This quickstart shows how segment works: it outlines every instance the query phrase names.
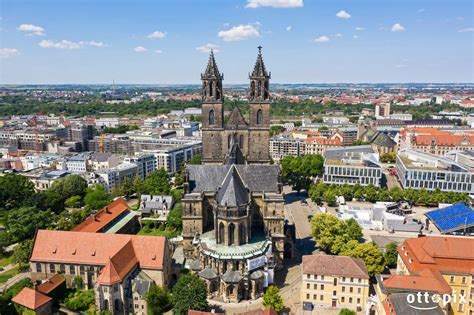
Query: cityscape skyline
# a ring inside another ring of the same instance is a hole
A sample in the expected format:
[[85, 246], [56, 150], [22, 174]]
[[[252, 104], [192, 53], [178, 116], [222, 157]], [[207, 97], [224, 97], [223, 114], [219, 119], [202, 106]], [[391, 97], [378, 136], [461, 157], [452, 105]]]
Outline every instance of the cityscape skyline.
[[253, 66], [258, 45], [262, 45], [265, 60], [272, 72], [272, 82], [283, 83], [473, 83], [473, 30], [472, 2], [459, 0], [455, 7], [447, 1], [388, 2], [382, 5], [375, 1], [361, 1], [356, 5], [338, 1], [332, 2], [301, 0], [237, 0], [228, 2], [206, 1], [199, 6], [185, 1], [180, 2], [162, 1], [155, 3], [144, 1], [133, 7], [126, 1], [96, 3], [89, 1], [74, 2], [63, 5], [56, 1], [6, 1], [2, 2], [0, 64], [1, 68], [0, 83], [5, 84], [161, 84], [195, 84], [199, 82], [199, 73], [203, 72], [211, 48], [215, 50], [218, 67], [224, 74], [224, 84], [241, 84], [247, 82], [247, 77]]

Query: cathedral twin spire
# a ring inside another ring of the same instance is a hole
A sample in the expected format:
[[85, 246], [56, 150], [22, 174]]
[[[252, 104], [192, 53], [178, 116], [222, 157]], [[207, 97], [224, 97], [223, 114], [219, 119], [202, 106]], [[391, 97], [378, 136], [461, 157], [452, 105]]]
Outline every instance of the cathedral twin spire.
[[[223, 91], [222, 86], [223, 74], [220, 73], [214, 56], [213, 50], [211, 50], [205, 72], [201, 74], [202, 86], [202, 95], [203, 101], [213, 102], [218, 101], [223, 101]], [[267, 73], [264, 63], [261, 51], [262, 47], [258, 45], [258, 53], [254, 68], [251, 74], [249, 74], [250, 84], [250, 93], [249, 97], [251, 102], [260, 101], [269, 101], [269, 81], [271, 77], [271, 73]]]

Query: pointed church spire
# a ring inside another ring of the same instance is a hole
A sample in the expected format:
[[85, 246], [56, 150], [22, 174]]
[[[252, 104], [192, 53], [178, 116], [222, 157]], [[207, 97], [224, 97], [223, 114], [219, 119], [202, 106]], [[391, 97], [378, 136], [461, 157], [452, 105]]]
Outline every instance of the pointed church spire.
[[258, 52], [257, 59], [255, 63], [253, 73], [252, 71], [251, 77], [270, 77], [267, 71], [266, 71], [262, 55], [261, 50], [262, 50], [262, 46], [258, 46]]
[[271, 73], [267, 72], [263, 59], [261, 49], [262, 51], [262, 46], [258, 46], [258, 53], [254, 68], [252, 72], [249, 76], [250, 82], [250, 101], [254, 102], [269, 101], [269, 81], [271, 77]]
[[205, 72], [201, 74], [202, 88], [202, 95], [203, 101], [213, 102], [218, 101], [223, 101], [223, 95], [222, 86], [223, 74], [220, 73], [216, 63], [213, 50], [211, 50]]
[[215, 59], [213, 50], [211, 48], [211, 51], [209, 57], [207, 66], [205, 72], [202, 76], [203, 77], [208, 77], [208, 78], [212, 77], [219, 78], [223, 78], [219, 72]]

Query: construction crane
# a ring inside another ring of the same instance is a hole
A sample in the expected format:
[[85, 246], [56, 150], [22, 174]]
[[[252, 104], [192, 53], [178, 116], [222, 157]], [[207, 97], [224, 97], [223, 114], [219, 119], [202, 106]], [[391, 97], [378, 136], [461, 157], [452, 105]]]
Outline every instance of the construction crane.
[[105, 133], [101, 133], [99, 143], [99, 152], [103, 153], [104, 151], [104, 145]]

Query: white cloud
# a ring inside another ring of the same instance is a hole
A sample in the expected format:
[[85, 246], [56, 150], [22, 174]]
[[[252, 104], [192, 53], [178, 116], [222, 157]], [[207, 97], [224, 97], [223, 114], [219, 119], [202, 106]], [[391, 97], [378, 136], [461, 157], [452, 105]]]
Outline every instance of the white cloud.
[[404, 32], [406, 30], [405, 27], [398, 23], [396, 23], [392, 26], [391, 31], [394, 32]]
[[18, 30], [25, 33], [29, 35], [37, 35], [39, 36], [44, 35], [45, 30], [42, 27], [30, 24], [22, 24], [16, 28], [18, 29]]
[[144, 52], [148, 51], [147, 50], [145, 47], [141, 46], [138, 46], [134, 48], [134, 51], [139, 53]]
[[255, 8], [264, 7], [283, 8], [292, 8], [303, 7], [303, 0], [247, 0], [247, 3], [246, 8]]
[[407, 66], [404, 64], [398, 64], [394, 66], [397, 68], [404, 68]]
[[198, 47], [196, 47], [196, 50], [201, 52], [204, 53], [210, 53], [212, 49], [215, 53], [218, 53], [219, 51], [219, 46], [214, 44], [209, 43]]
[[291, 25], [286, 27], [286, 31], [291, 31], [292, 27]]
[[357, 35], [353, 35], [353, 39], [358, 39], [360, 37]]
[[13, 48], [0, 48], [0, 58], [7, 58], [18, 55], [19, 53], [19, 51], [17, 49]]
[[64, 40], [56, 42], [49, 40], [42, 40], [39, 44], [40, 47], [44, 48], [65, 49], [72, 50], [81, 48], [85, 46], [89, 46], [101, 48], [106, 46], [103, 42], [91, 41], [83, 41], [75, 42], [67, 40]]
[[329, 41], [330, 41], [329, 37], [325, 36], [321, 36], [317, 38], [314, 41], [317, 43], [325, 43]]
[[103, 42], [89, 41], [90, 42], [85, 42], [85, 44], [95, 47], [102, 48], [102, 47], [106, 47], [106, 46]]
[[154, 53], [159, 54], [163, 53], [163, 51], [159, 49], [157, 50], [155, 50]]
[[154, 31], [154, 32], [148, 35], [147, 37], [151, 39], [161, 39], [165, 37], [166, 35], [166, 33], [159, 31]]
[[354, 29], [357, 31], [363, 31], [366, 29], [363, 27], [359, 27], [359, 26]]
[[333, 36], [337, 37], [341, 37], [344, 36], [340, 33], [337, 33]]
[[424, 8], [421, 8], [417, 10], [418, 13], [422, 13], [426, 11], [425, 10]]
[[338, 17], [343, 19], [347, 19], [351, 18], [351, 15], [347, 12], [344, 10], [339, 11], [336, 15]]
[[241, 25], [233, 27], [231, 29], [224, 31], [219, 31], [218, 34], [219, 37], [223, 38], [224, 41], [238, 41], [260, 36], [258, 29], [254, 26], [250, 24], [246, 24], [248, 25]]
[[474, 28], [464, 28], [466, 29], [462, 29], [457, 32], [463, 33], [461, 32], [474, 32]]

